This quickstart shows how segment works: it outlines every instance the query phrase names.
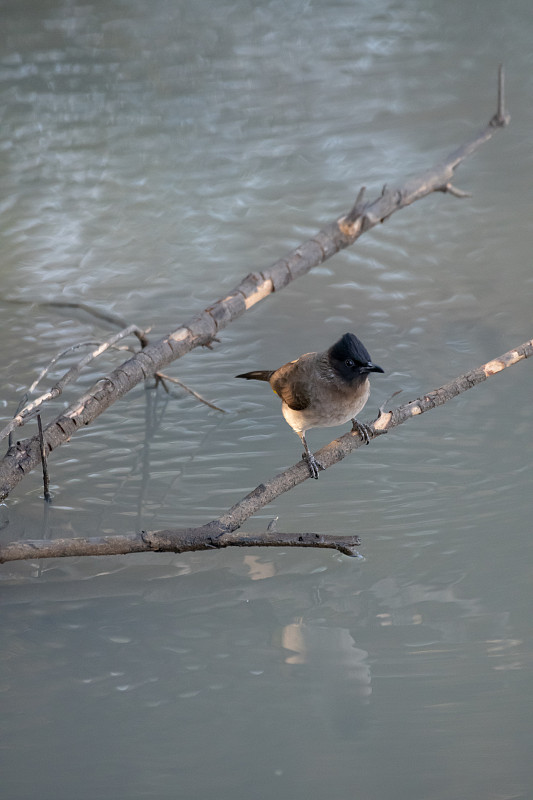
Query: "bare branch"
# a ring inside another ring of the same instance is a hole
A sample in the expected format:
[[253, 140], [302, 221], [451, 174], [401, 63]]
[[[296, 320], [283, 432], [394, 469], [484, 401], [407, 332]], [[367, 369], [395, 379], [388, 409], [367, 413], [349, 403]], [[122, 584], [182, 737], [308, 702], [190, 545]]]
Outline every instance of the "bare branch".
[[49, 489], [49, 477], [47, 465], [45, 448], [42, 431], [41, 415], [37, 413], [38, 430], [41, 449], [41, 454], [43, 477], [43, 489], [45, 501], [50, 501], [51, 497]]
[[455, 197], [460, 199], [469, 198], [472, 196], [471, 193], [461, 190], [456, 187], [450, 182], [442, 187], [441, 191], [448, 193]]
[[486, 142], [491, 138], [497, 128], [504, 127], [510, 122], [510, 116], [504, 111], [503, 84], [503, 68], [500, 67], [498, 79], [498, 109], [487, 125], [476, 136], [454, 151], [439, 164], [421, 175], [410, 180], [394, 190], [384, 186], [381, 196], [375, 202], [367, 205], [362, 216], [352, 220], [350, 214], [338, 221], [338, 226], [349, 241], [344, 246], [351, 244], [363, 233], [389, 218], [391, 214], [436, 191], [442, 191], [455, 194], [449, 187], [457, 167], [468, 157], [472, 155]]
[[201, 395], [179, 380], [166, 374], [167, 373], [158, 372], [153, 376], [163, 381], [169, 381], [179, 386], [203, 403], [209, 407], [219, 412], [226, 413], [225, 410], [219, 407], [207, 400]]
[[178, 553], [234, 547], [306, 547], [335, 549], [352, 557], [357, 555], [356, 547], [361, 543], [358, 536], [343, 536], [335, 537], [310, 533], [264, 533], [230, 532], [217, 535], [210, 529], [197, 528], [193, 529], [146, 532], [139, 534], [119, 536], [46, 540], [32, 540], [9, 543], [0, 547], [0, 563], [18, 560], [30, 560], [47, 558], [115, 555], [144, 552], [171, 552]]
[[[333, 537], [311, 533], [300, 534], [278, 533], [270, 528], [264, 533], [253, 534], [235, 531], [252, 515], [285, 492], [310, 478], [307, 463], [300, 462], [258, 486], [217, 519], [197, 528], [152, 531], [139, 534], [83, 539], [67, 539], [23, 541], [0, 545], [0, 563], [13, 560], [91, 555], [111, 555], [151, 551], [164, 552], [180, 552], [237, 546], [285, 546], [332, 547], [348, 555], [356, 555], [355, 548], [359, 543], [358, 537]], [[390, 411], [381, 413], [373, 424], [374, 438], [444, 403], [507, 368], [533, 355], [533, 343], [532, 339], [435, 390]], [[315, 453], [326, 470], [361, 446], [363, 442], [359, 434], [351, 430]]]
[[[85, 394], [45, 427], [43, 434], [49, 453], [91, 422], [136, 385], [198, 346], [208, 346], [226, 326], [275, 291], [279, 291], [291, 282], [355, 242], [362, 234], [388, 218], [395, 212], [434, 192], [439, 191], [450, 183], [459, 164], [492, 137], [496, 129], [507, 124], [509, 116], [500, 114], [503, 103], [503, 72], [498, 82], [501, 95], [498, 112], [481, 132], [452, 153], [440, 164], [394, 189], [387, 189], [373, 202], [365, 205], [364, 210], [352, 223], [350, 214], [328, 225], [314, 236], [268, 268], [245, 277], [234, 290], [158, 341], [150, 344], [97, 383]], [[40, 462], [40, 449], [37, 436], [19, 442], [10, 448], [0, 463], [0, 501]]]
[[[65, 373], [62, 377], [51, 389], [20, 409], [10, 422], [0, 431], [0, 440], [7, 437], [15, 428], [21, 426], [36, 413], [42, 404], [59, 396], [67, 384], [75, 381], [83, 368], [89, 363], [107, 350], [115, 346], [116, 342], [139, 330], [136, 326], [131, 326], [110, 337], [105, 343], [83, 343], [90, 346], [97, 344], [96, 349], [86, 355]], [[47, 373], [52, 366], [65, 354], [83, 345], [79, 344], [72, 347], [55, 356], [36, 381], [32, 385], [30, 392]]]
[[[39, 384], [57, 362], [70, 353], [88, 347], [101, 348], [103, 343], [99, 341], [87, 341], [75, 344], [67, 348], [53, 357], [49, 363], [41, 372], [37, 378], [28, 389], [28, 393], [30, 394], [34, 392]], [[113, 349], [125, 351], [136, 352], [128, 346], [120, 346], [110, 345]]]
[[493, 127], [503, 127], [510, 123], [510, 115], [505, 109], [505, 95], [504, 91], [505, 87], [505, 78], [503, 65], [500, 64], [498, 74], [498, 92], [497, 111], [490, 123]]
[[[507, 367], [533, 355], [533, 339], [466, 374], [460, 376], [450, 383], [419, 398], [398, 407], [392, 411], [382, 413], [372, 425], [376, 436], [382, 435], [402, 423], [442, 404]], [[235, 530], [245, 522], [252, 514], [295, 486], [310, 478], [307, 462], [301, 461], [255, 489], [237, 503], [216, 522], [225, 530]], [[358, 433], [350, 431], [319, 450], [315, 455], [325, 469], [334, 465], [363, 444], [363, 440]]]

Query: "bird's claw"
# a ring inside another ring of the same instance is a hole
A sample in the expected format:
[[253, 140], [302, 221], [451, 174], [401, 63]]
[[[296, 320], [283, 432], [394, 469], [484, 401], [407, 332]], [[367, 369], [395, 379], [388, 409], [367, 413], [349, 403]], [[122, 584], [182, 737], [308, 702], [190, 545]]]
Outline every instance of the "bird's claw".
[[311, 477], [318, 480], [319, 475], [319, 471], [325, 469], [321, 463], [311, 454], [302, 453], [303, 461], [306, 461], [308, 465]]
[[368, 445], [370, 440], [374, 436], [374, 432], [373, 427], [361, 422], [354, 418], [352, 421], [352, 431], [358, 433], [365, 444]]

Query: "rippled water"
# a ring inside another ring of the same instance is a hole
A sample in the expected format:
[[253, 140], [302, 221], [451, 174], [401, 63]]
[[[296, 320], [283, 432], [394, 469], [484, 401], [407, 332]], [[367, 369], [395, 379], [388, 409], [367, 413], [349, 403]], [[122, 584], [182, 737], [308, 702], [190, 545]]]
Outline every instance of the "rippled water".
[[[0, 510], [1, 540], [110, 533], [206, 522], [300, 455], [300, 443], [284, 422], [275, 396], [263, 386], [234, 381], [237, 371], [277, 366], [305, 351], [325, 348], [348, 329], [358, 333], [387, 374], [375, 376], [366, 419], [397, 389], [409, 400], [531, 338], [531, 120], [533, 16], [525, 0], [514, 2], [266, 2], [28, 2], [2, 2], [0, 311], [3, 335], [0, 422], [9, 418], [24, 391], [55, 354], [76, 342], [107, 338], [110, 327], [82, 311], [36, 304], [48, 300], [83, 301], [121, 314], [157, 338], [230, 290], [249, 271], [269, 264], [349, 209], [362, 184], [371, 196], [436, 162], [486, 123], [495, 110], [496, 64], [505, 61], [512, 123], [457, 172], [456, 184], [474, 195], [463, 202], [441, 194], [417, 203], [229, 326], [214, 349], [193, 352], [168, 370], [227, 411], [223, 415], [174, 390], [171, 398], [139, 386], [51, 458], [54, 504], [44, 513], [38, 472], [24, 480]], [[333, 798], [453, 800], [458, 797], [529, 798], [531, 721], [531, 366], [527, 361], [392, 433], [262, 510], [246, 527], [260, 531], [276, 515], [279, 529], [359, 533], [363, 540], [358, 561], [323, 551], [263, 550], [20, 563], [2, 566], [2, 785], [8, 798]], [[124, 358], [116, 352], [83, 374], [84, 387]], [[310, 432], [314, 450], [342, 429]]]

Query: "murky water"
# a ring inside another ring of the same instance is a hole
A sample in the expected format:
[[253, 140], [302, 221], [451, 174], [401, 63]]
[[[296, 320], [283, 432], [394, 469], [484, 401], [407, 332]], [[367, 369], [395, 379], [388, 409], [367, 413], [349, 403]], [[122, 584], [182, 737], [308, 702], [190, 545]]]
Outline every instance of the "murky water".
[[[202, 523], [220, 514], [248, 490], [299, 458], [300, 444], [281, 417], [277, 400], [265, 387], [233, 380], [237, 371], [274, 367], [306, 351], [324, 348], [347, 329], [358, 333], [387, 374], [375, 376], [367, 418], [397, 388], [406, 401], [531, 338], [531, 147], [533, 79], [533, 16], [528, 2], [266, 2], [27, 2], [1, 2], [1, 229], [2, 421], [12, 413], [22, 393], [56, 353], [77, 342], [107, 338], [110, 327], [81, 311], [36, 305], [48, 300], [82, 301], [115, 311], [159, 337], [232, 288], [248, 271], [267, 265], [350, 208], [361, 184], [373, 195], [434, 163], [486, 123], [495, 110], [497, 63], [506, 63], [512, 123], [458, 171], [456, 184], [474, 195], [463, 202], [442, 194], [417, 203], [229, 326], [214, 349], [191, 353], [168, 370], [227, 411], [221, 415], [177, 391], [170, 397], [139, 387], [51, 458], [54, 502], [45, 516], [38, 472], [21, 483], [0, 511], [2, 540], [110, 533]], [[363, 540], [359, 561], [325, 551], [264, 550], [19, 563], [2, 567], [2, 793], [7, 798], [297, 798], [431, 800], [530, 798], [532, 784], [531, 457], [531, 365], [527, 361], [383, 438], [263, 510], [246, 528], [260, 531], [276, 515], [279, 529], [359, 533]], [[83, 387], [124, 359], [116, 352], [84, 374]], [[342, 431], [331, 429], [308, 434], [314, 450]]]

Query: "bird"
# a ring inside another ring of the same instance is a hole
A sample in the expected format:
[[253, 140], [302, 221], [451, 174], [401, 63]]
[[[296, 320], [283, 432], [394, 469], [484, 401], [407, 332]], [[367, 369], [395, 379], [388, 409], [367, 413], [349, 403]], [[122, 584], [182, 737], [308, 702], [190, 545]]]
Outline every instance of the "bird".
[[282, 399], [282, 413], [286, 421], [300, 438], [304, 448], [303, 459], [307, 462], [311, 477], [318, 480], [320, 470], [324, 468], [309, 449], [305, 435], [308, 429], [341, 425], [351, 420], [353, 424], [352, 430], [356, 431], [367, 445], [373, 432], [369, 426], [356, 420], [356, 416], [366, 404], [370, 393], [369, 372], [385, 373], [381, 367], [373, 363], [365, 346], [353, 333], [347, 332], [326, 351], [307, 353], [275, 370], [257, 370], [237, 375], [236, 378], [268, 382], [274, 391]]

